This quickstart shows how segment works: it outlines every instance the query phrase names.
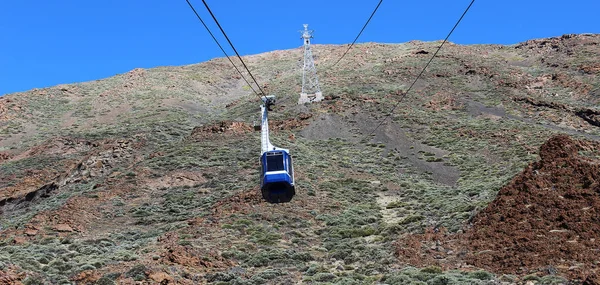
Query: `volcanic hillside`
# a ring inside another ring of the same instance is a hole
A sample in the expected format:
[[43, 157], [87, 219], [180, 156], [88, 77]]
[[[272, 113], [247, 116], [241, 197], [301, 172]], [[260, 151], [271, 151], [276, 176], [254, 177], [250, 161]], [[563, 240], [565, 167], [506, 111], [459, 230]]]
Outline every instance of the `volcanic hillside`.
[[33, 90], [0, 97], [0, 284], [412, 284], [507, 284], [523, 282], [598, 284], [598, 182], [600, 104], [600, 35], [585, 34], [533, 40], [511, 46], [446, 44], [410, 93], [407, 89], [441, 42], [410, 42], [402, 44], [359, 44], [337, 66], [330, 68], [347, 46], [314, 46], [314, 52], [325, 101], [297, 106], [300, 89], [302, 49], [275, 51], [243, 58], [265, 91], [279, 99], [270, 115], [273, 143], [292, 151], [298, 195], [288, 204], [268, 204], [261, 199], [258, 187], [260, 136], [252, 127], [259, 115], [259, 100], [225, 58], [188, 66], [138, 69], [103, 80]]

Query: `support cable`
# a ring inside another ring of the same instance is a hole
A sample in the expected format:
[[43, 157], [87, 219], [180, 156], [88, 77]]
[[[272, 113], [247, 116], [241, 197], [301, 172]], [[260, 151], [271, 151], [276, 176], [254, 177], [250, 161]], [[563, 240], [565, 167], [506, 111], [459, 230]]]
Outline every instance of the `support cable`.
[[252, 79], [257, 86], [260, 91], [265, 99], [266, 101], [266, 95], [265, 93], [260, 86], [255, 78], [250, 71], [247, 66], [244, 62], [225, 32], [221, 26], [213, 13], [209, 7], [205, 0], [202, 0], [206, 8], [219, 28], [231, 47], [234, 51], [244, 67], [249, 74]]
[[354, 40], [348, 48], [338, 60], [331, 66], [327, 68], [328, 70], [336, 66], [345, 56], [350, 50], [356, 42], [363, 32], [377, 11], [381, 4], [382, 4], [383, 0], [380, 0], [368, 19]]
[[443, 45], [447, 42], [449, 38], [462, 20], [475, 1], [476, 0], [472, 0], [461, 16], [448, 34], [444, 40], [433, 55], [429, 60], [425, 66], [421, 71], [416, 78], [409, 87], [403, 94], [398, 101], [391, 110], [377, 126], [367, 137], [369, 137], [374, 134], [381, 125], [392, 115], [395, 110], [420, 78], [430, 64], [441, 49]]
[[261, 96], [260, 95], [251, 85], [231, 59], [220, 44], [213, 34], [192, 5], [189, 0], [186, 0], [186, 1], [194, 13], [213, 39], [223, 53], [234, 67], [238, 73], [239, 73], [242, 78], [251, 89], [259, 98], [260, 100]]

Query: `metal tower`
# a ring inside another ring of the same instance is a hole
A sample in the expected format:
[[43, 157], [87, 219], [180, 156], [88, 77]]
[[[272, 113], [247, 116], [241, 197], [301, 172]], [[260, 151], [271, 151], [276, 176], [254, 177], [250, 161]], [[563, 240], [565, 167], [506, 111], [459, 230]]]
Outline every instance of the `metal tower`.
[[304, 30], [299, 32], [303, 33], [301, 38], [304, 40], [304, 61], [302, 83], [302, 91], [299, 99], [298, 104], [301, 104], [309, 102], [317, 102], [323, 100], [323, 96], [321, 90], [319, 86], [318, 79], [310, 45], [310, 39], [314, 37], [312, 35], [313, 31], [308, 29], [308, 24], [304, 24]]

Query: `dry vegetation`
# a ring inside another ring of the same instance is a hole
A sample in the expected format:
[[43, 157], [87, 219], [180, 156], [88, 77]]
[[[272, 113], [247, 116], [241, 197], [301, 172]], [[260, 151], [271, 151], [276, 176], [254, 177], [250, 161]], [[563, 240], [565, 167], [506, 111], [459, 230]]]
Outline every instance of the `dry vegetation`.
[[[552, 258], [541, 258], [522, 269], [503, 259], [508, 266], [489, 265], [496, 260], [472, 257], [478, 252], [499, 249], [486, 247], [486, 235], [477, 235], [479, 247], [460, 253], [447, 253], [460, 245], [448, 246], [441, 256], [452, 256], [440, 262], [431, 247], [437, 242], [446, 243], [449, 237], [462, 237], [484, 227], [481, 220], [503, 187], [516, 181], [512, 179], [538, 159], [540, 146], [556, 133], [596, 142], [599, 138], [599, 110], [593, 107], [600, 103], [599, 56], [600, 35], [569, 35], [558, 38], [534, 40], [513, 46], [484, 45], [464, 46], [448, 44], [408, 95], [375, 133], [368, 136], [396, 103], [440, 43], [360, 44], [333, 70], [318, 70], [326, 101], [316, 104], [296, 106], [299, 90], [301, 49], [278, 51], [246, 57], [249, 66], [265, 89], [279, 97], [271, 122], [273, 143], [290, 149], [295, 159], [297, 195], [290, 203], [274, 205], [261, 201], [258, 189], [259, 134], [252, 132], [252, 121], [258, 121], [258, 100], [223, 58], [191, 66], [140, 69], [98, 81], [34, 90], [0, 97], [0, 284], [429, 284], [598, 283], [597, 258], [575, 259], [575, 270]], [[328, 66], [342, 54], [344, 46], [316, 46], [317, 66]], [[597, 175], [564, 191], [584, 189], [589, 197], [599, 196]], [[598, 159], [596, 146], [582, 142], [581, 155], [593, 162]], [[584, 249], [600, 237], [587, 231], [586, 242]], [[586, 211], [598, 222], [598, 211], [582, 208], [569, 211]], [[537, 201], [534, 210], [550, 206]], [[509, 252], [503, 258], [520, 256]], [[571, 174], [561, 171], [567, 181]]]

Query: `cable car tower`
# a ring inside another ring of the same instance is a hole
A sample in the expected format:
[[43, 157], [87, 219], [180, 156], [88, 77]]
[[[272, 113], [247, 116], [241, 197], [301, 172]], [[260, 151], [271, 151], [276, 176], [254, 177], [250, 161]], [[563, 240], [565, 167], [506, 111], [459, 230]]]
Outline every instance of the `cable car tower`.
[[261, 106], [261, 155], [260, 160], [261, 166], [260, 179], [260, 183], [262, 195], [265, 200], [271, 203], [276, 203], [289, 202], [295, 194], [294, 177], [292, 159], [289, 150], [277, 147], [271, 144], [269, 137], [268, 112], [273, 104], [275, 104], [275, 97], [273, 95], [263, 97], [263, 103]]
[[303, 33], [301, 38], [304, 40], [304, 63], [303, 67], [302, 88], [298, 104], [303, 104], [309, 102], [318, 102], [324, 99], [321, 90], [319, 86], [318, 79], [315, 66], [310, 44], [310, 39], [313, 38], [312, 34], [314, 30], [308, 30], [308, 24], [304, 24], [304, 30], [299, 32]]

